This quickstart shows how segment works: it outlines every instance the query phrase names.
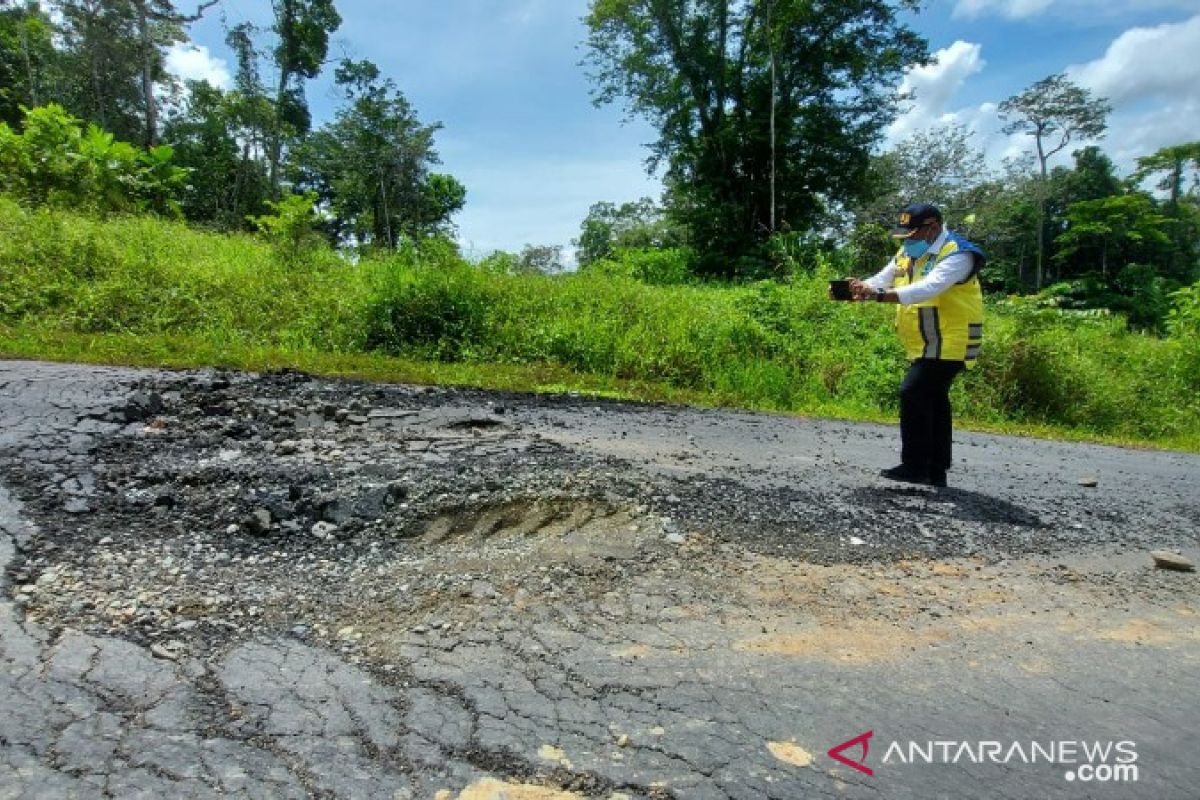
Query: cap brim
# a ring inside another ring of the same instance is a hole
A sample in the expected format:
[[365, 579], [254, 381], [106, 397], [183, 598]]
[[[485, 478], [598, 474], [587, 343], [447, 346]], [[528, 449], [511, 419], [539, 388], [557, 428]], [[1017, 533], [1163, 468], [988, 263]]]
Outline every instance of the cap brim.
[[891, 236], [895, 238], [907, 238], [914, 234], [919, 228], [896, 228], [891, 230]]

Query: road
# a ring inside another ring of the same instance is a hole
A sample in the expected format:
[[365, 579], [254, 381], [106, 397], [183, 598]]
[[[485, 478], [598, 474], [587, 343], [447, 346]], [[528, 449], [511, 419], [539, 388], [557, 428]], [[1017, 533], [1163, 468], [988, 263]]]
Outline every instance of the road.
[[1200, 556], [1200, 455], [958, 433], [949, 489], [889, 485], [875, 474], [896, 461], [895, 427], [792, 417], [478, 391], [344, 382], [288, 373], [173, 372], [0, 361], [0, 797], [300, 797], [570, 800], [577, 798], [1198, 798], [1200, 784], [1194, 733], [1200, 727], [1197, 574], [1153, 568], [1151, 549]]

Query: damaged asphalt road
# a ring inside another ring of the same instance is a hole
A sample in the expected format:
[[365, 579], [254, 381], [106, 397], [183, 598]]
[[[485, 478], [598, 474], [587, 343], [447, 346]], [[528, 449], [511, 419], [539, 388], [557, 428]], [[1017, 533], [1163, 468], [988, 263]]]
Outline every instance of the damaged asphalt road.
[[[1195, 561], [1200, 545], [1200, 456], [960, 433], [948, 490], [887, 484], [874, 476], [896, 461], [897, 430], [885, 426], [591, 400], [335, 381], [291, 373], [168, 372], [0, 361], [0, 797], [305, 797], [548, 800], [662, 798], [1198, 797], [1200, 777], [1192, 736], [1200, 725], [1197, 574], [1153, 569], [1150, 550], [1174, 550]], [[1083, 781], [1068, 764], [882, 761], [890, 742], [1135, 742], [1138, 780]], [[826, 750], [870, 730], [868, 775], [829, 757]]]

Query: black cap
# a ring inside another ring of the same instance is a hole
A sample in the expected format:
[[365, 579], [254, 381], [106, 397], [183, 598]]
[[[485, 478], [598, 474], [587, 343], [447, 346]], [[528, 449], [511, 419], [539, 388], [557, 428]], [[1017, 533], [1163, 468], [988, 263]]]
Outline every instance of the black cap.
[[891, 232], [892, 237], [907, 238], [917, 229], [931, 220], [941, 223], [943, 218], [940, 211], [936, 206], [926, 203], [917, 203], [908, 206], [901, 210], [897, 227], [893, 228]]

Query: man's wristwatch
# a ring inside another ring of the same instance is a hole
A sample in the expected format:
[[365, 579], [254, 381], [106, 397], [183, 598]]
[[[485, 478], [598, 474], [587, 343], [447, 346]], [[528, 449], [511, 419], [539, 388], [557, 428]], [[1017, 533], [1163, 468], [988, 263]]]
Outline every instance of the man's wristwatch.
[[886, 290], [882, 288], [876, 288], [874, 298], [876, 302], [883, 302]]

